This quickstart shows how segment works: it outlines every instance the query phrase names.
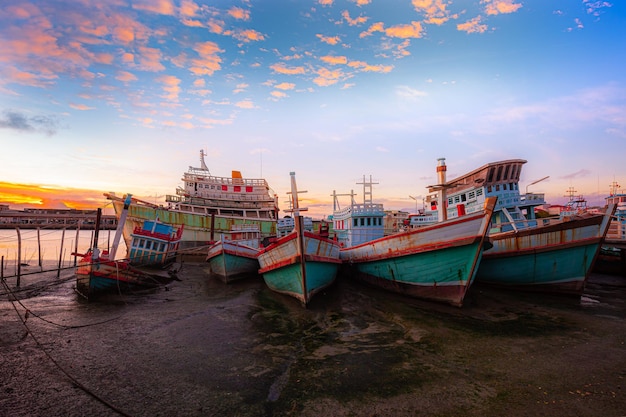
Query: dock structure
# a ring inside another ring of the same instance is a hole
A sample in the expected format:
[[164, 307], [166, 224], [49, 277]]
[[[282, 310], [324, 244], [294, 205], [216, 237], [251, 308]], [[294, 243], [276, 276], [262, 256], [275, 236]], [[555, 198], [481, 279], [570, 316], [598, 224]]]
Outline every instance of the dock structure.
[[[24, 229], [35, 228], [60, 229], [92, 229], [95, 227], [97, 210], [55, 209], [28, 208], [23, 210], [16, 210], [10, 209], [8, 205], [0, 205], [0, 229], [9, 229], [17, 227]], [[115, 229], [117, 226], [117, 219], [115, 215], [103, 215], [101, 220], [100, 229]]]

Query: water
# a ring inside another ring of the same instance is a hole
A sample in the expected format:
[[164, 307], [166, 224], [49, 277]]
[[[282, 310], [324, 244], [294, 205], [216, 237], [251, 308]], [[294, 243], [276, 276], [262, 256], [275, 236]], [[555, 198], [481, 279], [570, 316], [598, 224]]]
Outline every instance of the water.
[[[21, 263], [25, 266], [39, 266], [39, 256], [48, 269], [53, 266], [57, 268], [60, 259], [62, 268], [74, 266], [74, 259], [73, 252], [84, 253], [90, 248], [94, 233], [94, 230], [74, 230], [68, 229], [64, 231], [60, 230], [39, 229], [39, 238], [37, 229], [20, 229], [21, 243]], [[4, 270], [5, 276], [13, 275], [17, 272], [18, 250], [18, 236], [15, 229], [0, 229], [0, 257], [4, 257]], [[107, 249], [112, 245], [115, 234], [115, 230], [102, 230], [99, 232], [98, 247]], [[126, 244], [121, 238], [116, 258], [120, 259], [126, 257]]]

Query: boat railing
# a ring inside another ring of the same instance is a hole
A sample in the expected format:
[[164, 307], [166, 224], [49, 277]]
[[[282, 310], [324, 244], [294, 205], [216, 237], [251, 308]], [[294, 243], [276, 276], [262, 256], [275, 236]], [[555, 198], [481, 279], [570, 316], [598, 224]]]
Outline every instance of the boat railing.
[[222, 207], [233, 207], [233, 202], [237, 202], [236, 206], [239, 208], [256, 209], [260, 209], [264, 208], [269, 209], [274, 209], [275, 204], [275, 200], [269, 197], [263, 200], [260, 200], [252, 196], [245, 195], [231, 196], [220, 195], [212, 197], [180, 195], [166, 195], [165, 201], [169, 203], [182, 203], [199, 206]]
[[196, 172], [192, 173], [185, 173], [182, 180], [186, 182], [200, 182], [205, 184], [224, 185], [257, 186], [268, 187], [267, 181], [263, 179], [236, 178], [228, 177], [219, 177], [208, 175], [201, 173]]

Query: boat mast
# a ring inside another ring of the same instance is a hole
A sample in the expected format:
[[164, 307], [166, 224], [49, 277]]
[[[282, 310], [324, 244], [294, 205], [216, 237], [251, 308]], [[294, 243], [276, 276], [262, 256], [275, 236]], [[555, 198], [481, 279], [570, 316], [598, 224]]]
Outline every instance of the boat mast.
[[118, 248], [124, 226], [127, 216], [129, 207], [131, 203], [132, 196], [131, 194], [127, 194], [124, 204], [122, 212], [121, 212], [113, 242], [111, 249], [109, 253], [109, 260], [115, 260], [115, 256]]

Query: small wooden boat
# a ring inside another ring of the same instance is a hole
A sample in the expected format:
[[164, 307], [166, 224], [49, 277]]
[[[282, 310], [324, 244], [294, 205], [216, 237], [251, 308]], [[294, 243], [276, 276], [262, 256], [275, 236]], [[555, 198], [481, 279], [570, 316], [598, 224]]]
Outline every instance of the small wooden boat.
[[462, 306], [464, 298], [474, 279], [480, 262], [490, 219], [496, 202], [496, 198], [486, 198], [483, 210], [469, 215], [418, 228], [398, 232], [385, 236], [381, 220], [384, 213], [381, 205], [372, 203], [371, 198], [371, 183], [364, 182], [364, 204], [356, 204], [353, 200], [352, 204], [340, 210], [336, 202], [333, 217], [335, 232], [344, 246], [340, 252], [340, 256], [350, 276], [381, 288], [413, 297], [446, 303], [456, 306]]
[[261, 244], [261, 234], [258, 225], [249, 224], [247, 225], [234, 225], [229, 234], [222, 234], [221, 239], [215, 242], [209, 247], [206, 259], [208, 266], [208, 273], [217, 277], [224, 282], [227, 283], [250, 276], [258, 275], [259, 263], [257, 259]]
[[145, 220], [142, 227], [136, 226], [131, 235], [131, 245], [129, 249], [129, 254], [130, 264], [140, 266], [149, 266], [160, 267], [165, 266], [173, 262], [176, 258], [183, 231], [183, 226], [176, 228], [172, 225], [162, 223], [157, 219], [154, 221]]
[[258, 259], [260, 267], [259, 271], [268, 287], [274, 291], [292, 296], [306, 306], [314, 295], [334, 283], [338, 271], [341, 264], [339, 257], [339, 242], [305, 230], [303, 217], [299, 214], [306, 208], [300, 208], [298, 202], [295, 173], [291, 171], [291, 197], [294, 216], [294, 230], [270, 244], [259, 252]]
[[[119, 293], [135, 289], [153, 288], [173, 279], [173, 275], [169, 273], [153, 273], [139, 269], [131, 264], [128, 259], [116, 260], [116, 253], [118, 248], [127, 211], [123, 211], [114, 239], [111, 250], [100, 250], [97, 245], [99, 225], [101, 216], [101, 209], [98, 209], [93, 243], [91, 248], [84, 254], [74, 254], [81, 257], [78, 263], [76, 273], [76, 290], [78, 294], [90, 300], [103, 293]], [[125, 205], [130, 205], [130, 194]]]

